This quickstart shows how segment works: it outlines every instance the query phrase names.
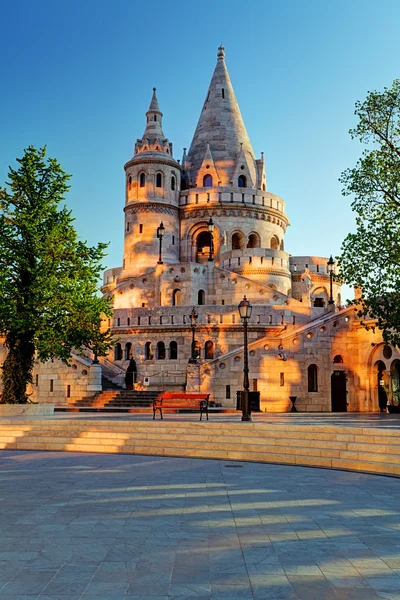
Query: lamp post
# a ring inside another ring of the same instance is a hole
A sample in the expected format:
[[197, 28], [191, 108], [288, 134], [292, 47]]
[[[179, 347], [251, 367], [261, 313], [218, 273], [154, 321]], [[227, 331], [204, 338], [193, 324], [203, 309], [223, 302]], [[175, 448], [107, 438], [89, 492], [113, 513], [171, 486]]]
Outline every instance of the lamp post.
[[209, 256], [208, 261], [213, 261], [212, 253], [213, 239], [213, 233], [215, 225], [212, 219], [212, 217], [210, 217], [208, 224], [208, 231], [210, 234], [210, 245]]
[[243, 370], [244, 374], [243, 381], [242, 404], [242, 421], [252, 421], [250, 406], [249, 405], [249, 379], [248, 356], [248, 322], [251, 316], [252, 311], [252, 307], [248, 299], [244, 296], [243, 300], [239, 303], [238, 308], [239, 314], [244, 326], [244, 366]]
[[192, 333], [191, 354], [191, 358], [189, 359], [189, 363], [196, 363], [197, 359], [195, 351], [195, 333], [196, 323], [198, 318], [198, 314], [196, 312], [194, 307], [193, 306], [190, 316], [191, 325]]
[[331, 255], [327, 263], [328, 270], [330, 278], [330, 297], [328, 303], [330, 305], [334, 304], [333, 295], [333, 282], [334, 268], [335, 262], [333, 259], [332, 255]]
[[165, 232], [165, 228], [163, 224], [163, 222], [162, 221], [157, 229], [157, 237], [159, 240], [159, 259], [157, 263], [158, 264], [163, 264], [162, 257], [162, 242], [163, 236]]

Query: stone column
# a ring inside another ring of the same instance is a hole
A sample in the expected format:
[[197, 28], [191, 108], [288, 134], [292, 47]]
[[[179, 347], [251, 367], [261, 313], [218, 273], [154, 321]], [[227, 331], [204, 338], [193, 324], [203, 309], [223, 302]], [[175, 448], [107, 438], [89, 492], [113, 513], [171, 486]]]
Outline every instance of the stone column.
[[88, 380], [87, 391], [94, 392], [102, 392], [102, 368], [100, 363], [92, 363], [89, 370], [89, 376]]

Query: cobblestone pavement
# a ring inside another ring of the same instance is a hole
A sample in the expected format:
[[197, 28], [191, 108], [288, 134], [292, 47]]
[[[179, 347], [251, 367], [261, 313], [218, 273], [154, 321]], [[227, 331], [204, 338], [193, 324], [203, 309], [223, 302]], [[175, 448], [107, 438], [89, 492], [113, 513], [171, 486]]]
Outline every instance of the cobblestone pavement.
[[0, 600], [135, 600], [224, 600], [276, 599], [305, 600], [400, 600], [400, 480], [381, 476], [298, 467], [174, 458], [87, 454], [1, 451], [0, 459]]

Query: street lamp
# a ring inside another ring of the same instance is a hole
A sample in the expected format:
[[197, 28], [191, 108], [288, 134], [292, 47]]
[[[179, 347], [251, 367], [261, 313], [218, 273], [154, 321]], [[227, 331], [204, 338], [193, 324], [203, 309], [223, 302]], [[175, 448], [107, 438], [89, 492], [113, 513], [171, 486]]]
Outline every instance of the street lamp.
[[248, 299], [244, 296], [243, 300], [239, 303], [238, 308], [239, 314], [244, 326], [244, 366], [243, 370], [244, 374], [243, 382], [242, 403], [242, 421], [252, 421], [250, 406], [249, 405], [249, 379], [248, 356], [248, 322], [251, 316], [252, 311], [252, 307]]
[[213, 233], [215, 225], [212, 219], [212, 217], [210, 217], [208, 224], [208, 231], [210, 234], [210, 245], [209, 256], [208, 261], [213, 261], [212, 253], [213, 239]]
[[191, 356], [190, 360], [189, 358], [189, 363], [196, 364], [197, 360], [195, 349], [195, 333], [196, 323], [198, 318], [198, 314], [196, 312], [194, 307], [193, 306], [190, 316], [191, 325], [192, 333]]
[[327, 263], [328, 271], [330, 278], [330, 296], [328, 304], [330, 305], [334, 304], [333, 295], [333, 279], [335, 262], [333, 259], [332, 255], [331, 255]]
[[159, 240], [159, 259], [157, 263], [158, 264], [163, 264], [162, 257], [162, 239], [165, 232], [165, 228], [163, 224], [163, 222], [162, 221], [157, 229], [157, 237]]

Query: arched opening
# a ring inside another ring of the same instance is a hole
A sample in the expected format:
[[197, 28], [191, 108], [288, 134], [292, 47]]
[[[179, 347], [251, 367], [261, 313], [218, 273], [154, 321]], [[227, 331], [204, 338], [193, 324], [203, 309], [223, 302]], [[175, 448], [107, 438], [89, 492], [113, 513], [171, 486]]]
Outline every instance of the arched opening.
[[276, 250], [280, 249], [279, 248], [279, 239], [277, 236], [273, 236], [270, 241], [270, 248]]
[[382, 361], [378, 361], [377, 365], [378, 400], [378, 404], [381, 412], [386, 412], [388, 400], [389, 385], [388, 376], [385, 363]]
[[176, 180], [175, 176], [172, 176], [171, 179], [171, 190], [173, 190], [174, 192], [176, 185]]
[[182, 293], [180, 289], [176, 289], [173, 291], [172, 298], [172, 305], [175, 306], [180, 306], [182, 302]]
[[197, 252], [196, 261], [197, 262], [203, 263], [207, 261], [210, 255], [210, 251], [211, 235], [209, 231], [203, 231], [198, 234], [196, 241]]
[[213, 183], [212, 176], [209, 174], [208, 174], [203, 177], [203, 187], [212, 187]]
[[214, 357], [214, 344], [211, 340], [207, 340], [205, 344], [205, 359], [213, 359]]
[[260, 247], [260, 239], [257, 233], [251, 233], [248, 238], [247, 247], [248, 248], [256, 248]]
[[134, 382], [135, 384], [137, 380], [137, 369], [135, 360], [131, 357], [125, 376], [125, 383], [126, 389], [130, 390], [133, 389]]
[[334, 370], [331, 376], [331, 408], [332, 412], [347, 412], [347, 379], [345, 371], [341, 370]]
[[153, 360], [154, 358], [154, 353], [152, 343], [149, 341], [147, 341], [145, 345], [145, 360]]
[[283, 252], [284, 248], [284, 240], [282, 239], [280, 243], [280, 250], [282, 250]]
[[247, 180], [245, 176], [244, 175], [240, 175], [238, 178], [238, 186], [239, 188], [243, 188], [247, 187]]
[[200, 305], [205, 305], [205, 291], [201, 289], [201, 290], [198, 291], [198, 300], [197, 304]]
[[266, 191], [266, 186], [264, 183], [262, 186], [263, 191]]
[[145, 173], [141, 172], [139, 177], [140, 187], [145, 187], [146, 180], [146, 176]]
[[400, 405], [400, 361], [396, 359], [392, 362], [391, 367], [392, 392], [393, 402], [394, 405]]
[[336, 355], [333, 360], [333, 363], [339, 364], [343, 364], [344, 360], [343, 362], [343, 357], [340, 355]]
[[232, 250], [242, 249], [244, 246], [244, 237], [243, 233], [239, 232], [235, 232], [232, 236]]
[[313, 307], [317, 307], [322, 308], [326, 306], [328, 301], [328, 294], [326, 289], [322, 287], [318, 287], [320, 288], [317, 288], [313, 291], [311, 296], [312, 302]]
[[169, 359], [172, 360], [177, 360], [178, 358], [178, 346], [176, 341], [171, 341], [169, 345]]
[[133, 359], [132, 358], [133, 354], [132, 343], [128, 342], [127, 344], [126, 342], [124, 353], [124, 359], [127, 360]]
[[162, 175], [161, 173], [157, 173], [156, 176], [156, 186], [157, 188], [161, 188], [162, 186]]
[[316, 365], [315, 364], [311, 364], [308, 368], [308, 392], [318, 392], [318, 369]]
[[166, 356], [165, 344], [161, 341], [160, 340], [157, 344], [157, 359], [160, 360], [165, 360]]
[[117, 343], [114, 348], [114, 360], [118, 361], [121, 360], [122, 360], [123, 356], [121, 344], [119, 343]]
[[132, 184], [132, 178], [133, 177], [129, 176], [128, 181], [128, 189], [131, 190]]

